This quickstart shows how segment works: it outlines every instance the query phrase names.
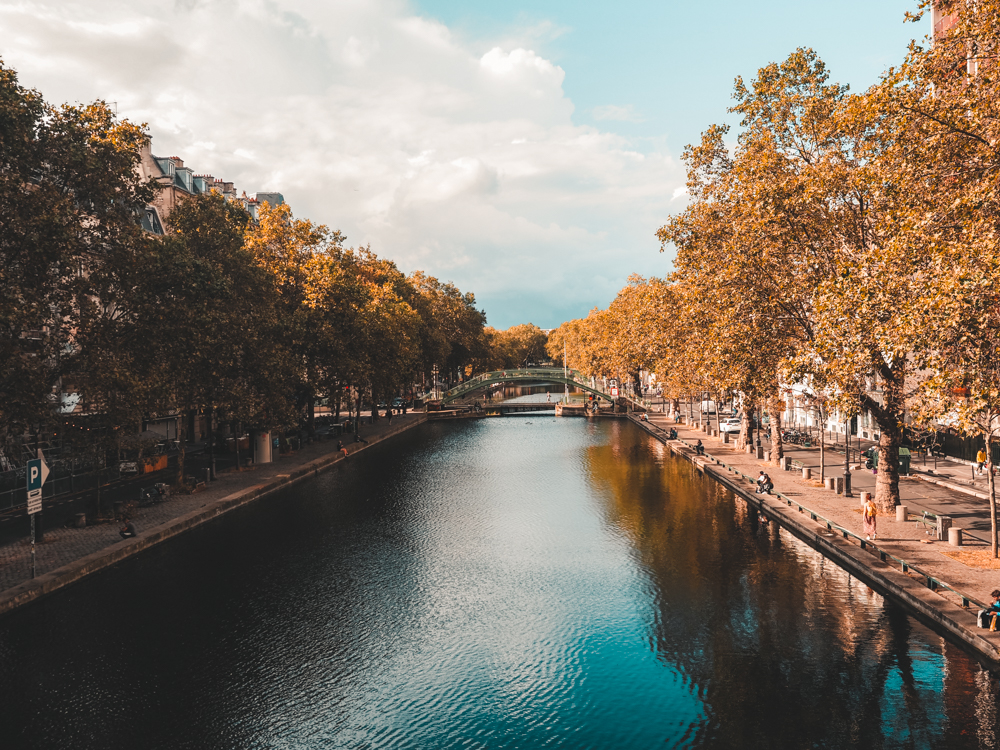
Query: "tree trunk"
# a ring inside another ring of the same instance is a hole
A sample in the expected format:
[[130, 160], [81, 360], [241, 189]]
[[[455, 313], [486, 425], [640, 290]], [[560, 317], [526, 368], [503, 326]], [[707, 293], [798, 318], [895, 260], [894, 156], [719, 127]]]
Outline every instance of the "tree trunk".
[[185, 479], [185, 464], [187, 436], [189, 427], [185, 419], [181, 418], [180, 422], [183, 426], [180, 432], [180, 438], [178, 441], [179, 446], [177, 484], [179, 486], [183, 486]]
[[216, 460], [215, 459], [215, 407], [211, 406], [206, 412], [208, 423], [206, 431], [209, 445], [209, 456], [210, 468], [209, 477], [214, 480], [216, 478], [215, 471]]
[[316, 400], [314, 391], [311, 388], [308, 395], [307, 404], [308, 413], [307, 414], [307, 432], [310, 437], [311, 438], [315, 436], [315, 404]]
[[986, 442], [987, 465], [989, 492], [989, 496], [991, 527], [991, 555], [994, 559], [998, 557], [998, 539], [997, 516], [996, 489], [995, 483], [992, 446], [992, 429], [987, 431], [985, 438]]
[[878, 474], [876, 482], [875, 502], [880, 511], [888, 515], [894, 514], [896, 505], [900, 505], [899, 492], [899, 449], [901, 442], [901, 432], [896, 424], [891, 426], [880, 426]]
[[741, 422], [740, 431], [737, 438], [736, 446], [738, 450], [744, 450], [746, 446], [751, 444], [752, 436], [752, 409], [748, 401], [744, 401], [744, 406], [741, 418]]
[[784, 455], [783, 450], [783, 444], [781, 438], [781, 411], [778, 407], [774, 406], [768, 410], [770, 420], [771, 444], [770, 458], [773, 465], [779, 466]]
[[880, 429], [878, 473], [876, 482], [875, 503], [879, 510], [886, 515], [894, 514], [896, 506], [900, 504], [899, 487], [899, 450], [902, 440], [903, 397], [902, 388], [905, 371], [901, 366], [894, 369], [885, 367], [880, 374], [881, 379], [883, 403], [879, 404], [869, 397], [862, 398], [862, 404], [872, 413]]

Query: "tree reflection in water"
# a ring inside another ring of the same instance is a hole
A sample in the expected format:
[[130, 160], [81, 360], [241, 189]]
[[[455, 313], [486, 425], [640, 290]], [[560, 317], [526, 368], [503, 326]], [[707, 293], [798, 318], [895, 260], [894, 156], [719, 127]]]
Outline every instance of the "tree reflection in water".
[[998, 681], [969, 656], [907, 616], [904, 611], [772, 523], [761, 525], [757, 512], [629, 423], [614, 423], [612, 439], [587, 448], [590, 474], [606, 496], [608, 520], [627, 533], [648, 576], [651, 600], [656, 602], [648, 638], [659, 659], [689, 676], [706, 707], [706, 717], [692, 737], [692, 745], [712, 747], [882, 747], [996, 747]]

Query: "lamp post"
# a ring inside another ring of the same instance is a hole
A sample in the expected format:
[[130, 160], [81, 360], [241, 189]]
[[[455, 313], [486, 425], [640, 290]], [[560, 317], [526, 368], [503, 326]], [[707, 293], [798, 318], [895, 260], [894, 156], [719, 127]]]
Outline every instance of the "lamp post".
[[[567, 356], [567, 346], [564, 338], [564, 379], [568, 379]], [[564, 383], [564, 403], [568, 404], [569, 400], [568, 383]]]
[[851, 486], [850, 457], [851, 445], [851, 420], [849, 417], [845, 422], [845, 461], [843, 474], [844, 494], [845, 497], [853, 497]]

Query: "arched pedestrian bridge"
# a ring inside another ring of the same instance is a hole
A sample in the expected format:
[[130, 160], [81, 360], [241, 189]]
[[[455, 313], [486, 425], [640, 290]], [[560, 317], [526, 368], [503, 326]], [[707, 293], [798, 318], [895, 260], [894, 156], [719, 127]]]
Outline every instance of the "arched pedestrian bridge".
[[461, 383], [443, 394], [441, 404], [447, 404], [470, 395], [477, 391], [502, 383], [511, 383], [523, 385], [534, 385], [545, 383], [569, 385], [608, 400], [613, 400], [609, 394], [594, 386], [577, 371], [560, 368], [522, 368], [483, 373]]

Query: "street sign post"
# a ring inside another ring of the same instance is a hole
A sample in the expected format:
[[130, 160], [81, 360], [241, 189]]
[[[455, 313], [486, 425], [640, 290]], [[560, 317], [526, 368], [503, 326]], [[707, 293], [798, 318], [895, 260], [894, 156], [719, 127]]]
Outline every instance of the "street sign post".
[[28, 513], [32, 515], [41, 511], [42, 507], [42, 489], [49, 473], [49, 470], [43, 458], [28, 461], [27, 470]]
[[49, 474], [49, 470], [39, 449], [39, 458], [28, 461], [27, 466], [27, 509], [31, 522], [31, 538], [32, 578], [35, 578], [35, 550], [36, 532], [35, 515], [42, 510], [42, 493], [44, 484]]

